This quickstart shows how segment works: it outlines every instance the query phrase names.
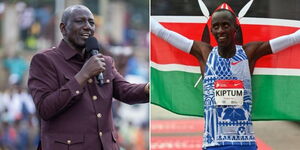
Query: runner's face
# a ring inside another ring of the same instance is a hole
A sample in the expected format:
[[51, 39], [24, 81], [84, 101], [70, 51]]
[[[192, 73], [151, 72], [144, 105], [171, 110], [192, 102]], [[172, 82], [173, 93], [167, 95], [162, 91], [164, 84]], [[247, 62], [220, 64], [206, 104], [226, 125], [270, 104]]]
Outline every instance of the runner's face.
[[217, 42], [219, 47], [226, 47], [231, 46], [235, 44], [234, 41], [236, 30], [236, 25], [232, 18], [232, 16], [229, 12], [223, 11], [219, 11], [221, 12], [217, 12], [212, 15], [212, 26], [211, 31], [215, 38]]

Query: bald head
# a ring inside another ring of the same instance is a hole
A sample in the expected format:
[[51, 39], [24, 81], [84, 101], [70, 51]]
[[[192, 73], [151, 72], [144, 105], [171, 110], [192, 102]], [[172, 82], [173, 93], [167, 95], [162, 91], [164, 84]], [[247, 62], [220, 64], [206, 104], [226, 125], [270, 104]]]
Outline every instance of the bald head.
[[67, 7], [64, 11], [61, 19], [61, 23], [66, 24], [67, 24], [69, 17], [73, 14], [74, 10], [78, 10], [79, 9], [88, 11], [92, 14], [90, 10], [86, 6], [82, 5], [74, 5]]
[[72, 5], [64, 10], [60, 25], [60, 29], [63, 36], [64, 41], [71, 47], [81, 52], [85, 46], [86, 39], [94, 35], [95, 27], [94, 17], [90, 10], [86, 7], [82, 5]]

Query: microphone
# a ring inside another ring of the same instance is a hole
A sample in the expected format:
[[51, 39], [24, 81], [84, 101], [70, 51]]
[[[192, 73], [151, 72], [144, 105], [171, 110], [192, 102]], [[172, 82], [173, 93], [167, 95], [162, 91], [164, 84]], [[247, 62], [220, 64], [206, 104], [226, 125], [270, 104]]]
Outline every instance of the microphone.
[[[86, 47], [85, 45], [86, 52], [90, 54], [92, 56], [96, 55], [98, 54], [100, 50], [99, 48], [99, 44], [96, 38], [94, 37], [89, 37], [86, 41]], [[104, 84], [104, 79], [102, 71], [98, 76], [97, 78], [99, 82], [99, 86], [105, 85]]]

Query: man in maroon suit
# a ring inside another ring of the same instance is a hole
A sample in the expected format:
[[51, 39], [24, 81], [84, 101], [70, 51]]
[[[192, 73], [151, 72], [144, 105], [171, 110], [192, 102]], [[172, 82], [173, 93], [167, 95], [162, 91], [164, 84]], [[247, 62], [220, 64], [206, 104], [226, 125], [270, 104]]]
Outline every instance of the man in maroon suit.
[[[129, 104], [149, 102], [148, 94], [149, 90], [148, 84], [131, 84], [125, 81], [115, 68], [112, 58], [101, 54], [95, 55], [89, 58], [85, 54], [85, 47], [86, 39], [94, 35], [95, 26], [94, 17], [90, 10], [86, 7], [81, 5], [75, 5], [69, 7], [64, 11], [60, 25], [60, 28], [63, 38], [58, 46], [36, 54], [32, 59], [30, 67], [30, 72], [28, 84], [30, 92], [33, 97], [37, 110], [38, 114], [41, 119], [41, 148], [44, 150], [115, 150], [120, 149], [116, 141], [117, 136], [112, 119], [112, 97], [121, 101]], [[105, 83], [101, 86], [98, 85], [97, 77], [99, 73], [103, 73]]]

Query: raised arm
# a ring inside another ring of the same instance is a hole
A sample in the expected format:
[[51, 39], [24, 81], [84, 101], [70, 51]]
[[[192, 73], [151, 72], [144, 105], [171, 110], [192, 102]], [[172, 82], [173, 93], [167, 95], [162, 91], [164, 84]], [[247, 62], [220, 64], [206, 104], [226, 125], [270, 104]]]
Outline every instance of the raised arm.
[[252, 42], [245, 45], [244, 44], [244, 49], [245, 49], [250, 61], [251, 70], [253, 70], [255, 62], [261, 57], [268, 54], [276, 53], [289, 47], [300, 43], [300, 30], [297, 30], [297, 31], [291, 34], [278, 37], [269, 41], [265, 42]]
[[191, 40], [173, 31], [167, 29], [160, 24], [155, 20], [151, 18], [151, 32], [157, 36], [161, 38], [175, 47], [187, 53], [190, 53], [191, 49], [193, 45], [193, 40]]
[[300, 29], [295, 32], [291, 34], [283, 36], [281, 36], [277, 38], [270, 40], [269, 42], [272, 52], [275, 53], [280, 51], [291, 46], [295, 45], [300, 43]]
[[157, 36], [161, 38], [175, 47], [187, 53], [189, 53], [193, 55], [200, 61], [201, 69], [204, 69], [204, 67], [203, 67], [206, 62], [206, 60], [210, 51], [211, 51], [211, 46], [208, 44], [204, 42], [198, 41], [194, 41], [187, 38], [173, 31], [167, 29], [160, 24], [155, 20], [151, 18], [151, 32]]

